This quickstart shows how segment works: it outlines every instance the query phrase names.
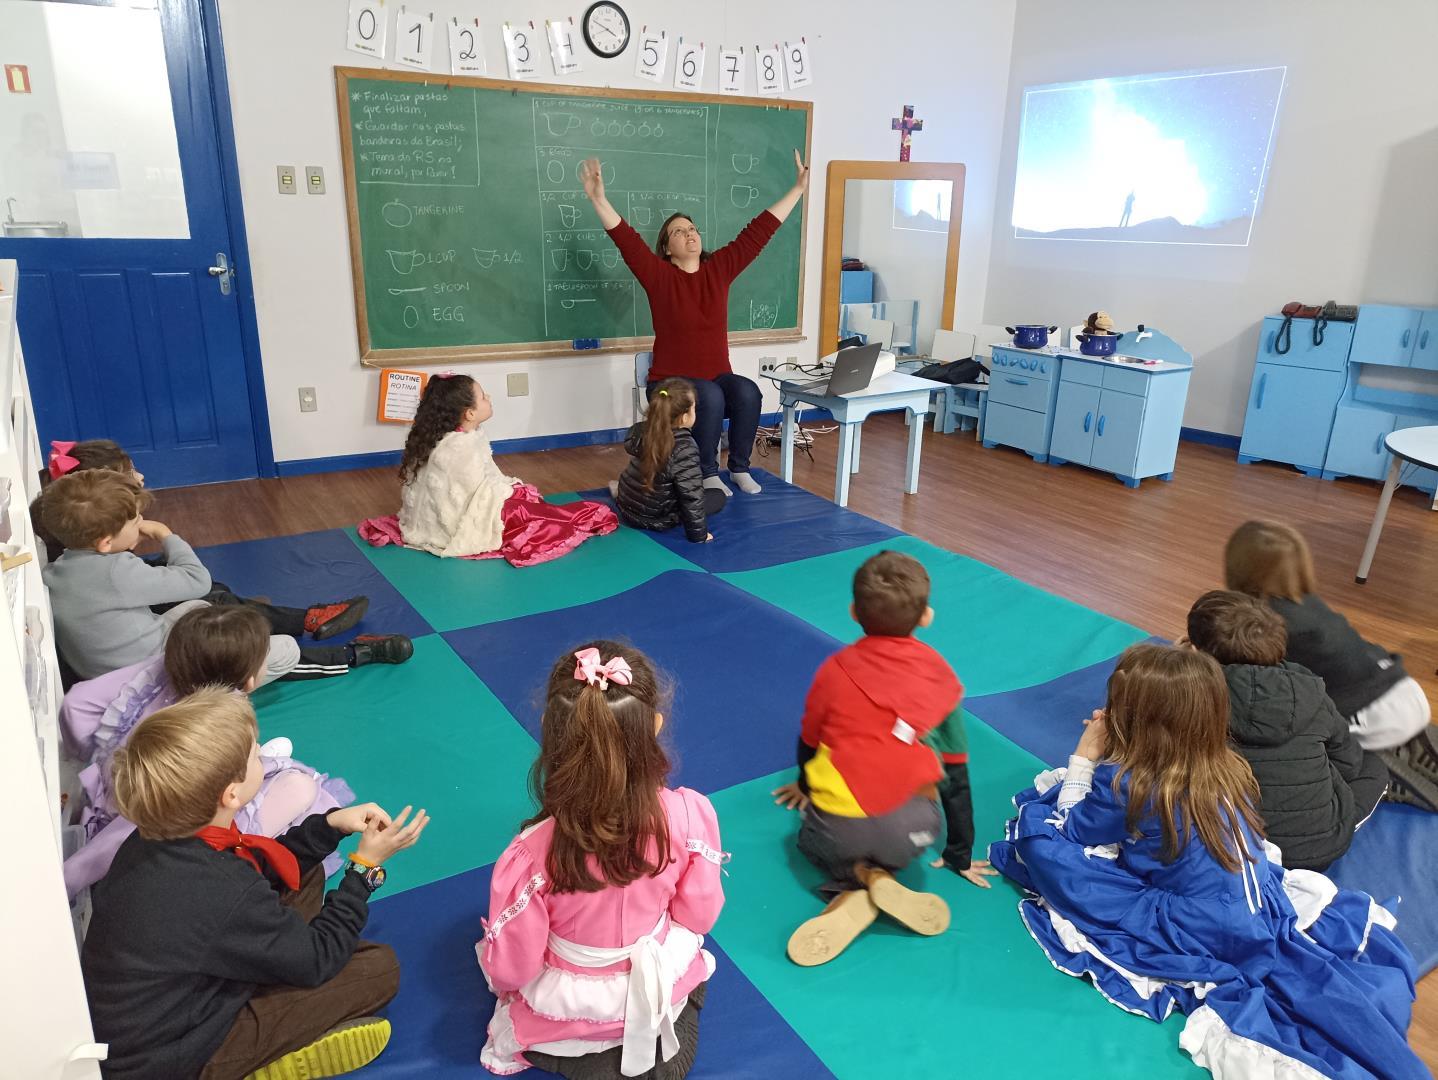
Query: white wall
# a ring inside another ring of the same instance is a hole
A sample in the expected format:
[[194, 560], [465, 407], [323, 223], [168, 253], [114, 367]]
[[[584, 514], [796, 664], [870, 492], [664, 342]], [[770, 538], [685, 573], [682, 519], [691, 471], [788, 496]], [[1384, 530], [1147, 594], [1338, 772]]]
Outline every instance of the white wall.
[[[1438, 41], [1438, 5], [1431, 0], [1389, 0], [1356, 8], [1345, 0], [1207, 1], [1203, 4], [1140, 4], [1131, 0], [1023, 0], [1017, 12], [985, 323], [1075, 323], [1095, 308], [1107, 308], [1122, 327], [1143, 322], [1164, 330], [1193, 354], [1196, 365], [1185, 418], [1187, 426], [1233, 434], [1241, 431], [1261, 318], [1290, 300], [1438, 304], [1438, 81], [1431, 64], [1413, 60], [1412, 43]], [[1013, 239], [1009, 224], [1022, 91], [1025, 86], [1142, 73], [1287, 64], [1288, 80], [1280, 109], [1267, 186], [1249, 248], [1226, 248]]]
[[27, 66], [32, 93], [14, 95], [0, 85], [0, 219], [10, 212], [6, 199], [13, 198], [13, 214], [17, 220], [62, 220], [74, 226], [79, 217], [74, 195], [62, 188], [65, 134], [45, 15], [47, 6], [15, 0], [0, 0], [0, 41], [4, 41], [4, 62]]
[[[406, 429], [374, 421], [378, 376], [359, 365], [332, 67], [375, 65], [343, 47], [347, 0], [221, 0], [220, 7], [275, 455], [279, 461], [393, 450], [401, 445]], [[815, 101], [812, 158], [816, 166], [808, 209], [804, 331], [809, 340], [789, 346], [735, 348], [735, 369], [754, 376], [760, 355], [815, 355], [826, 162], [833, 159], [895, 160], [899, 140], [888, 124], [905, 104], [913, 104], [926, 129], [914, 136], [914, 160], [962, 162], [968, 166], [957, 296], [959, 323], [978, 322], [983, 309], [1015, 0], [919, 0], [894, 18], [860, 1], [767, 3], [762, 0], [718, 0], [701, 6], [636, 2], [624, 5], [636, 31], [645, 24], [702, 39], [711, 52], [704, 90], [716, 87], [717, 45], [808, 37], [816, 83], [791, 95]], [[490, 436], [511, 438], [621, 427], [629, 422], [632, 357], [614, 354], [462, 365], [499, 395]], [[501, 22], [555, 17], [557, 9], [519, 0], [432, 0], [437, 23], [454, 15], [479, 15], [490, 73], [503, 78]], [[649, 88], [633, 76], [634, 48], [615, 61], [601, 62], [581, 46], [578, 84]], [[327, 196], [276, 194], [277, 164], [322, 165], [329, 180]], [[530, 397], [504, 398], [504, 375], [528, 372]], [[314, 385], [320, 409], [311, 415], [298, 413], [297, 389]]]
[[[874, 300], [918, 301], [918, 320], [914, 341], [919, 354], [928, 354], [941, 313], [948, 240], [947, 233], [894, 228], [894, 180], [849, 180], [845, 200], [844, 255], [860, 258], [874, 274]], [[896, 327], [896, 341], [905, 334], [905, 327]]]

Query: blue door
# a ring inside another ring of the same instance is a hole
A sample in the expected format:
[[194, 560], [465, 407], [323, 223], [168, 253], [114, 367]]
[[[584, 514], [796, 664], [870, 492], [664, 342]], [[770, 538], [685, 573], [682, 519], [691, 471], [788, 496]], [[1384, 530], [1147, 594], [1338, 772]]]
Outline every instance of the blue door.
[[0, 38], [6, 42], [4, 61], [26, 66], [26, 94], [0, 93], [0, 142], [8, 133], [13, 141], [0, 149], [0, 254], [19, 261], [18, 319], [42, 440], [113, 437], [129, 451], [152, 487], [252, 478], [271, 462], [257, 354], [247, 359], [241, 325], [254, 317], [235, 239], [244, 239], [237, 198], [225, 199], [234, 172], [222, 166], [219, 116], [207, 54], [203, 0], [163, 0], [149, 10], [98, 3], [44, 2], [0, 5]]
[[1420, 313], [1418, 309], [1385, 305], [1365, 305], [1360, 307], [1351, 349], [1351, 359], [1357, 363], [1402, 366], [1409, 366], [1419, 329]]
[[1289, 463], [1310, 470], [1321, 470], [1324, 466], [1335, 407], [1343, 392], [1346, 375], [1340, 371], [1322, 371], [1260, 363], [1255, 366], [1239, 454], [1242, 460], [1269, 460]]
[[1054, 412], [1054, 422], [1050, 444], [1050, 457], [1084, 465], [1089, 464], [1093, 445], [1095, 424], [1098, 416], [1099, 388], [1063, 379], [1060, 384]]
[[1430, 309], [1422, 312], [1412, 355], [1411, 367], [1438, 371], [1438, 310]]
[[1091, 464], [1094, 468], [1132, 478], [1137, 471], [1138, 445], [1142, 433], [1145, 397], [1104, 388], [1100, 396]]

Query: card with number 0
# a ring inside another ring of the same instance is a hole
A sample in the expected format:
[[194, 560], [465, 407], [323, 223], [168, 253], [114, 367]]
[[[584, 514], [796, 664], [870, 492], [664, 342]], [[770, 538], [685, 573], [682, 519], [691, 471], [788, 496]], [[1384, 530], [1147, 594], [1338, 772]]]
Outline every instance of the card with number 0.
[[346, 49], [383, 59], [385, 55], [386, 36], [388, 21], [382, 0], [351, 0], [346, 39]]
[[745, 89], [745, 55], [743, 47], [731, 49], [721, 47], [719, 53], [719, 90], [720, 94], [735, 95], [743, 94]]
[[794, 89], [807, 86], [812, 83], [812, 76], [808, 46], [805, 38], [796, 43], [787, 42], [784, 46], [785, 73], [789, 89]]
[[705, 62], [705, 47], [703, 43], [685, 43], [681, 37], [676, 57], [675, 87], [681, 89], [698, 90], [702, 81]]
[[427, 71], [431, 65], [433, 28], [433, 12], [412, 12], [402, 5], [396, 24], [396, 62], [405, 66]]
[[666, 65], [668, 43], [665, 31], [648, 32], [646, 28], [641, 35], [637, 51], [635, 75], [657, 83], [662, 82]]
[[451, 73], [457, 75], [484, 76], [487, 70], [478, 18], [473, 18], [462, 22], [457, 18], [451, 18], [449, 26], [449, 40]]
[[768, 49], [756, 47], [756, 76], [758, 92], [762, 95], [774, 95], [784, 92], [784, 83], [781, 51], [777, 46]]
[[517, 80], [530, 79], [537, 75], [537, 67], [535, 33], [532, 24], [518, 26], [506, 23], [503, 32], [507, 60], [510, 77]]

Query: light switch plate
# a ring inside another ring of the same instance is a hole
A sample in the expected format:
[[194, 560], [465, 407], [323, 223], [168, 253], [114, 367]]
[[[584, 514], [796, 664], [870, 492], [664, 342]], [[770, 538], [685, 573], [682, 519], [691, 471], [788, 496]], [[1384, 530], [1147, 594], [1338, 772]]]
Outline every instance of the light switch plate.
[[316, 412], [318, 407], [316, 392], [314, 387], [301, 387], [298, 392], [299, 396], [300, 412], [305, 413]]
[[296, 170], [294, 166], [281, 165], [277, 167], [277, 180], [279, 194], [295, 194], [297, 190], [295, 179]]
[[529, 382], [527, 373], [513, 373], [506, 375], [507, 397], [516, 397], [529, 396]]
[[307, 187], [310, 194], [325, 194], [324, 172], [321, 166], [307, 166], [305, 170]]

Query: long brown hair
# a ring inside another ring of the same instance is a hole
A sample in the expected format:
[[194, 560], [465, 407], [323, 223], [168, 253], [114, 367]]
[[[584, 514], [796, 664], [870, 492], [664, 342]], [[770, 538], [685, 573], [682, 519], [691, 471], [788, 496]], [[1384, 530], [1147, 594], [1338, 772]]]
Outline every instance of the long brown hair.
[[435, 447], [443, 437], [457, 429], [466, 411], [475, 405], [475, 380], [468, 375], [454, 374], [445, 376], [435, 375], [428, 380], [405, 444], [399, 475], [402, 484], [413, 480], [429, 459]]
[[[662, 224], [656, 239], [655, 246], [656, 254], [662, 259], [673, 262], [668, 249], [668, 241], [671, 227], [675, 222], [680, 220], [687, 221], [697, 229], [697, 226], [689, 215], [681, 212], [676, 212], [668, 217]], [[711, 252], [701, 247], [700, 258], [701, 262], [707, 261], [711, 256]]]
[[1157, 813], [1163, 831], [1162, 859], [1172, 862], [1187, 845], [1193, 831], [1224, 869], [1236, 873], [1243, 859], [1256, 859], [1240, 836], [1240, 820], [1261, 838], [1265, 833], [1257, 809], [1259, 789], [1249, 764], [1229, 746], [1229, 696], [1222, 670], [1213, 658], [1197, 651], [1143, 643], [1124, 651], [1109, 682], [1106, 710], [1107, 747], [1104, 756], [1120, 765], [1113, 784], [1116, 793], [1124, 777], [1128, 779], [1127, 828], [1136, 837], [1139, 820], [1148, 813]]
[[[555, 822], [546, 867], [555, 892], [595, 892], [611, 886], [622, 887], [645, 875], [658, 876], [670, 862], [670, 836], [660, 791], [667, 781], [670, 763], [656, 736], [655, 723], [665, 698], [651, 661], [635, 648], [605, 639], [584, 644], [560, 657], [550, 673], [541, 725], [540, 753], [531, 770], [529, 783], [540, 810], [524, 824], [526, 828], [549, 817]], [[621, 655], [629, 665], [632, 679], [627, 686], [610, 680], [606, 689], [576, 677], [576, 654], [592, 647], [604, 664]]]
[[1228, 540], [1225, 550], [1225, 579], [1228, 588], [1266, 600], [1275, 596], [1300, 603], [1304, 596], [1318, 591], [1311, 552], [1301, 534], [1291, 526], [1273, 521], [1251, 520], [1240, 526]]
[[165, 643], [164, 666], [174, 690], [181, 695], [189, 695], [206, 686], [218, 686], [234, 690], [244, 690], [248, 681], [264, 672], [270, 640], [270, 625], [256, 608], [236, 605], [211, 605], [189, 612], [176, 621]]
[[641, 476], [645, 490], [653, 490], [655, 478], [669, 460], [674, 444], [674, 431], [679, 422], [695, 404], [695, 395], [692, 384], [688, 380], [680, 378], [671, 378], [661, 381], [650, 399], [645, 426], [640, 442], [639, 464]]

